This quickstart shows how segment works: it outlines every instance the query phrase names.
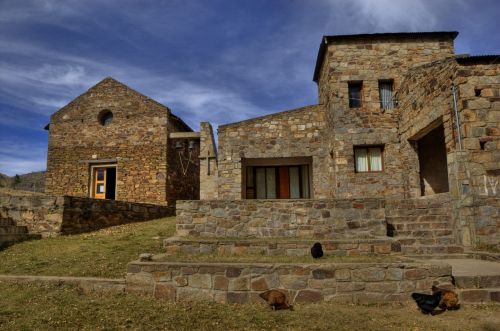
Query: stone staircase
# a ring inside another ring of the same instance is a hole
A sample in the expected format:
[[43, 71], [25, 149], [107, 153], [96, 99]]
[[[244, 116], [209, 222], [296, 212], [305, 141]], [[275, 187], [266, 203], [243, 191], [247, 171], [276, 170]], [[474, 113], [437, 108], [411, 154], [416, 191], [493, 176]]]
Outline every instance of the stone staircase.
[[18, 226], [15, 221], [9, 218], [0, 218], [0, 249], [5, 248], [15, 243], [27, 240], [38, 239], [42, 238], [40, 234], [29, 234], [27, 226]]
[[386, 206], [387, 235], [394, 238], [397, 242], [393, 247], [393, 251], [399, 251], [405, 255], [429, 255], [433, 256], [437, 255], [460, 254], [465, 252], [461, 245], [457, 245], [455, 239], [453, 232], [452, 205], [450, 197], [448, 193], [444, 193], [431, 196], [412, 199], [394, 200], [387, 201]]
[[452, 275], [454, 286], [453, 290], [459, 294], [460, 302], [468, 304], [468, 303], [477, 304], [481, 303], [500, 302], [500, 262], [496, 261], [486, 261], [470, 259], [444, 259], [425, 261], [431, 263], [443, 262], [452, 266]]

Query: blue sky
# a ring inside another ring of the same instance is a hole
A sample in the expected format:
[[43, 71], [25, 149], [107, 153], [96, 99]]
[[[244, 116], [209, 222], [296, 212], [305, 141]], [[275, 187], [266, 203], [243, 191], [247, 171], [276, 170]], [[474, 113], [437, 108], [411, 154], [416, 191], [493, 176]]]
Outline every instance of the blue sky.
[[209, 121], [216, 125], [316, 103], [317, 91], [312, 78], [318, 47], [323, 35], [386, 32], [455, 30], [461, 32], [456, 41], [456, 53], [485, 54], [500, 54], [500, 1], [480, 1], [441, 0], [424, 1], [384, 0], [185, 0], [181, 1], [75, 0], [62, 1], [38, 0], [0, 0], [0, 172], [11, 175], [46, 169], [47, 132], [42, 129], [48, 123], [50, 115], [105, 77], [110, 76], [168, 106], [197, 131], [200, 121]]

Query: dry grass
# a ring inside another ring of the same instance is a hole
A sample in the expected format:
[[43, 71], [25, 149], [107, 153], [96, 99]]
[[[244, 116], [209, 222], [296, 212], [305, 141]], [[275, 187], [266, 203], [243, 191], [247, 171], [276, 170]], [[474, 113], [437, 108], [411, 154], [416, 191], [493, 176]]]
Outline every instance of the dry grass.
[[418, 312], [413, 303], [360, 306], [349, 304], [333, 304], [329, 303], [300, 305], [295, 305], [295, 311], [271, 311], [266, 305], [226, 305], [211, 303], [174, 304], [130, 295], [109, 294], [105, 295], [93, 294], [82, 295], [76, 288], [67, 286], [15, 285], [0, 282], [0, 330], [116, 330], [120, 329], [139, 330], [330, 330], [361, 330], [365, 331], [394, 330], [447, 330], [451, 331], [468, 330], [500, 330], [500, 306], [466, 306], [457, 311], [452, 311], [436, 316], [424, 315]]
[[19, 274], [42, 275], [77, 276], [110, 277], [123, 277], [126, 270], [126, 264], [132, 260], [137, 259], [140, 254], [145, 252], [154, 253], [163, 253], [162, 239], [173, 235], [175, 231], [175, 218], [171, 217], [152, 221], [117, 226], [86, 234], [43, 239], [16, 244], [0, 252], [0, 274]]

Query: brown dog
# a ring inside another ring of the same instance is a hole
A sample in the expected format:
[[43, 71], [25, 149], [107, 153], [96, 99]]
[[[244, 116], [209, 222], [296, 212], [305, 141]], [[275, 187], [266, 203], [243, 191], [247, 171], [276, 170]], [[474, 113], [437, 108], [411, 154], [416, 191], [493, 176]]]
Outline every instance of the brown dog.
[[276, 310], [285, 309], [289, 309], [293, 311], [293, 307], [289, 302], [286, 296], [286, 294], [281, 291], [273, 289], [271, 289], [260, 294], [258, 295], [262, 298], [270, 305], [272, 309]]

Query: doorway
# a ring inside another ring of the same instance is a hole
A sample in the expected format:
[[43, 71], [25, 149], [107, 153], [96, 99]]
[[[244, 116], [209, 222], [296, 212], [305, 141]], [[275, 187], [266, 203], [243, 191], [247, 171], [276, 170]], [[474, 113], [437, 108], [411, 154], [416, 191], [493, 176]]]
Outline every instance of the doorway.
[[116, 166], [107, 166], [103, 165], [101, 166], [96, 166], [92, 167], [92, 184], [91, 197], [98, 199], [108, 199], [115, 200], [116, 196]]
[[421, 195], [423, 196], [447, 192], [449, 191], [446, 146], [444, 132], [444, 126], [441, 124], [418, 140], [417, 141], [418, 155], [420, 170], [420, 181]]

